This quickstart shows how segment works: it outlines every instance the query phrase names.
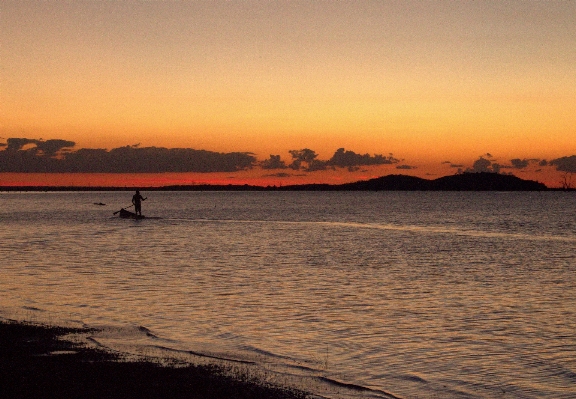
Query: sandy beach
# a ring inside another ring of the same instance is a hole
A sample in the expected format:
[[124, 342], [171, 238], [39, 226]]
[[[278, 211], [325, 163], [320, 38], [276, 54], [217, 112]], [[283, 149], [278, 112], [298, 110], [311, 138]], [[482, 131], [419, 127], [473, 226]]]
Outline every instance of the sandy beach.
[[121, 360], [119, 355], [102, 349], [90, 347], [79, 340], [61, 339], [65, 336], [88, 336], [91, 330], [30, 324], [0, 319], [0, 398], [46, 398], [50, 397], [69, 398], [159, 398], [262, 398], [281, 399], [304, 398], [307, 394], [288, 388], [267, 386], [257, 381], [225, 376], [217, 366], [178, 365], [178, 367], [163, 366], [152, 360], [132, 361]]

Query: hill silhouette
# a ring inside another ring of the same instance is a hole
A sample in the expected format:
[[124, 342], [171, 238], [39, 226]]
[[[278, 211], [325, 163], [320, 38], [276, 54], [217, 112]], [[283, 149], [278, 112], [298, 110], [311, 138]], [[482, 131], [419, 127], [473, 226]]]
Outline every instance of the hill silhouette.
[[506, 175], [494, 173], [464, 173], [456, 175], [442, 177], [434, 180], [430, 180], [412, 176], [402, 175], [389, 175], [364, 181], [335, 185], [319, 184], [288, 186], [282, 188], [288, 190], [304, 190], [367, 191], [543, 191], [549, 189], [544, 184], [535, 181], [522, 179], [512, 175]]
[[494, 173], [487, 173], [467, 173], [451, 176], [442, 177], [432, 181], [434, 190], [467, 191], [540, 191], [548, 189], [543, 183], [531, 180], [525, 180], [512, 175], [506, 175]]

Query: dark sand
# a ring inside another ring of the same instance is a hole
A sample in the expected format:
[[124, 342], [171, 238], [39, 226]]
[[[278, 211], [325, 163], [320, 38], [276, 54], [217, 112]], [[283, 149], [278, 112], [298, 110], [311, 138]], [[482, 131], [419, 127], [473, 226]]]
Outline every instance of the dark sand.
[[189, 365], [182, 367], [166, 367], [152, 361], [119, 361], [118, 355], [104, 350], [58, 338], [68, 334], [88, 334], [90, 330], [18, 323], [0, 319], [0, 398], [191, 398], [203, 399], [240, 398], [301, 399], [307, 397], [305, 393], [289, 388], [267, 386], [256, 381], [225, 376], [218, 367]]

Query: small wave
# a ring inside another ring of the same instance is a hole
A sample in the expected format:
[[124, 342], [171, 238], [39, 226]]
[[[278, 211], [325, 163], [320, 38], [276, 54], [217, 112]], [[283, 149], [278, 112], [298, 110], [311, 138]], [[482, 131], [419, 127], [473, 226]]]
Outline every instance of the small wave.
[[244, 360], [231, 357], [228, 357], [199, 352], [194, 351], [190, 350], [184, 350], [178, 349], [162, 346], [156, 345], [155, 348], [163, 351], [175, 353], [186, 354], [195, 356], [207, 359], [217, 360], [231, 363], [235, 363], [249, 365], [256, 365], [257, 363], [253, 361]]
[[[214, 362], [234, 372], [239, 372], [235, 365], [244, 367], [240, 373], [246, 373], [256, 378], [260, 378], [264, 380], [273, 381], [276, 379], [271, 375], [275, 374], [277, 380], [285, 383], [291, 381], [293, 385], [300, 389], [312, 389], [313, 392], [315, 386], [324, 386], [317, 391], [324, 393], [334, 391], [329, 397], [334, 398], [348, 398], [355, 397], [365, 399], [365, 398], [386, 399], [402, 399], [392, 394], [381, 390], [372, 389], [361, 385], [343, 382], [324, 376], [317, 376], [318, 370], [303, 366], [289, 365], [279, 366], [277, 369], [268, 364], [262, 364], [258, 362], [220, 355], [216, 355], [188, 350], [176, 349], [163, 346], [155, 346], [169, 357], [179, 357], [177, 355], [190, 355], [209, 363]], [[288, 371], [296, 369], [306, 372], [304, 374], [294, 374]], [[284, 357], [271, 354], [267, 355], [274, 357], [282, 358]], [[317, 395], [313, 397], [324, 397], [321, 395]], [[267, 354], [265, 350], [260, 352]], [[349, 394], [354, 392], [354, 396]]]
[[173, 340], [161, 337], [145, 326], [125, 325], [116, 326], [114, 325], [96, 325], [91, 327], [100, 330], [100, 337], [107, 338], [116, 338], [130, 340], [143, 338], [146, 339], [150, 338], [155, 341], [174, 342]]
[[165, 220], [198, 223], [226, 223], [241, 224], [245, 223], [262, 224], [310, 225], [315, 225], [369, 229], [396, 231], [402, 231], [429, 234], [448, 234], [484, 238], [495, 238], [514, 239], [534, 241], [547, 241], [576, 242], [576, 237], [569, 236], [534, 234], [502, 232], [435, 226], [427, 226], [375, 223], [350, 222], [328, 221], [298, 221], [276, 220], [248, 220], [195, 218], [197, 219], [175, 218], [169, 218]]
[[[377, 390], [353, 383], [348, 383], [324, 376], [320, 376], [320, 371], [302, 364], [292, 357], [275, 354], [268, 351], [252, 347], [245, 347], [247, 351], [262, 355], [269, 360], [276, 359], [280, 362], [259, 361], [232, 354], [219, 354], [183, 348], [179, 348], [180, 344], [176, 341], [165, 340], [145, 326], [108, 326], [92, 327], [97, 331], [86, 339], [99, 347], [115, 352], [128, 359], [132, 356], [150, 358], [168, 365], [178, 364], [217, 365], [234, 375], [247, 375], [267, 382], [285, 384], [306, 390], [310, 389], [319, 392], [332, 392], [329, 397], [334, 398], [356, 398], [401, 399], [385, 391]], [[157, 341], [166, 341], [165, 345]]]
[[317, 378], [324, 382], [339, 388], [342, 388], [354, 391], [370, 393], [373, 393], [374, 395], [378, 395], [378, 397], [383, 397], [393, 399], [400, 399], [400, 398], [390, 393], [383, 391], [379, 390], [375, 390], [359, 385], [347, 383], [342, 382], [337, 380], [322, 376]]
[[443, 234], [450, 234], [464, 236], [491, 238], [499, 238], [518, 239], [534, 241], [553, 241], [576, 242], [576, 237], [551, 235], [537, 235], [518, 233], [494, 232], [478, 230], [471, 230], [460, 228], [454, 228], [430, 226], [402, 225], [370, 223], [342, 222], [313, 222], [319, 224], [346, 227], [372, 229], [389, 230], [413, 232]]
[[24, 306], [21, 308], [28, 310], [34, 311], [45, 312], [45, 310], [39, 308], [28, 306]]
[[250, 352], [266, 356], [266, 357], [279, 359], [286, 360], [294, 362], [297, 362], [298, 360], [294, 358], [289, 356], [276, 354], [272, 352], [268, 351], [248, 345], [245, 345], [241, 348]]
[[418, 376], [414, 375], [404, 375], [406, 376], [401, 376], [400, 378], [411, 382], [426, 383], [428, 382], [424, 379]]
[[140, 331], [144, 333], [145, 333], [145, 335], [152, 338], [159, 339], [159, 337], [152, 333], [148, 328], [141, 326], [139, 326], [138, 329]]

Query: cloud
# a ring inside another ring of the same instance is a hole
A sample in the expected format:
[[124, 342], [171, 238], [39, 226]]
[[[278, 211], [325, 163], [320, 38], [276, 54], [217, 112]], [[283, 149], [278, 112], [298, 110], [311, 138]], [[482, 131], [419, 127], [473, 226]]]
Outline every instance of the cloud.
[[481, 156], [480, 158], [473, 163], [473, 166], [471, 170], [467, 170], [475, 173], [488, 172], [493, 172], [492, 167], [491, 169], [492, 162], [485, 158]]
[[36, 144], [37, 148], [41, 151], [47, 156], [52, 156], [56, 155], [56, 153], [65, 148], [71, 148], [75, 146], [75, 143], [71, 141], [62, 140], [58, 140], [37, 141]]
[[309, 164], [307, 169], [305, 170], [309, 172], [310, 172], [326, 170], [326, 162], [324, 161], [319, 160], [315, 160], [310, 163]]
[[511, 160], [511, 166], [507, 166], [510, 168], [519, 169], [523, 169], [527, 168], [530, 164], [537, 164], [540, 166], [547, 166], [547, 161], [534, 158], [530, 159], [521, 159], [517, 158]]
[[376, 154], [372, 156], [368, 154], [361, 155], [351, 151], [347, 151], [343, 148], [339, 148], [334, 154], [331, 159], [327, 161], [327, 165], [341, 167], [348, 167], [374, 165], [394, 164], [399, 162], [399, 160], [395, 158], [391, 154], [387, 157], [385, 157], [380, 154]]
[[512, 167], [516, 169], [523, 169], [527, 167], [529, 165], [530, 161], [531, 160], [524, 159], [520, 159], [516, 158], [511, 160]]
[[462, 168], [465, 166], [461, 164], [455, 164], [450, 161], [445, 161], [440, 164], [445, 165], [449, 165], [450, 168]]
[[298, 170], [302, 169], [309, 172], [322, 170], [326, 170], [326, 161], [322, 161], [317, 159], [318, 155], [314, 150], [306, 148], [299, 150], [290, 150], [289, 152], [293, 158], [293, 162], [288, 166], [294, 170]]
[[264, 175], [264, 177], [273, 177], [284, 178], [291, 177], [292, 175], [288, 173], [282, 172], [278, 172], [280, 173], [268, 174]]
[[263, 169], [285, 169], [288, 167], [287, 166], [283, 160], [282, 162], [280, 155], [270, 155], [270, 158], [261, 162], [260, 165]]
[[60, 151], [66, 148], [71, 148], [75, 146], [75, 142], [58, 139], [53, 139], [45, 141], [40, 139], [41, 140], [22, 138], [7, 138], [7, 144], [1, 145], [6, 147], [6, 151], [20, 151], [27, 145], [31, 144], [36, 145], [28, 150], [36, 153], [39, 152], [50, 157], [55, 156]]
[[[386, 157], [380, 154], [376, 154], [372, 156], [368, 154], [358, 154], [352, 151], [348, 151], [340, 147], [328, 161], [318, 159], [318, 154], [314, 151], [307, 148], [299, 150], [289, 150], [292, 157], [292, 161], [288, 167], [294, 170], [304, 170], [309, 172], [328, 169], [328, 167], [337, 168], [346, 168], [350, 172], [358, 171], [360, 166], [379, 165], [394, 164], [400, 162], [398, 159], [394, 158], [392, 154]], [[274, 160], [279, 162], [279, 159]]]
[[416, 167], [415, 166], [405, 165], [399, 165], [395, 167], [397, 168], [395, 169], [408, 170], [416, 169]]
[[571, 156], [567, 156], [551, 160], [549, 163], [549, 165], [555, 166], [557, 171], [572, 173], [576, 173], [576, 154]]
[[[467, 168], [463, 171], [466, 173], [477, 173], [482, 172], [507, 174], [512, 175], [512, 172], [505, 172], [506, 169], [513, 169], [525, 172], [529, 171], [534, 172], [542, 172], [542, 167], [551, 166], [556, 166], [556, 170], [560, 171], [576, 173], [576, 155], [560, 158], [550, 161], [534, 158], [517, 158], [511, 159], [509, 164], [502, 165], [496, 162], [491, 154], [484, 154], [477, 159], [471, 168]], [[529, 168], [532, 166], [538, 168], [536, 169]], [[491, 159], [485, 158], [489, 155]]]
[[[167, 149], [168, 148], [128, 146], [116, 148], [109, 151], [104, 149], [80, 149], [76, 151], [63, 151], [69, 147], [75, 146], [73, 142], [62, 140], [38, 140], [10, 138], [4, 151], [0, 151], [0, 172], [34, 172], [38, 173], [61, 172], [110, 173], [143, 173], [172, 172], [230, 172], [249, 169], [255, 165], [256, 159], [252, 153], [221, 153], [183, 148]], [[35, 144], [34, 148], [24, 149], [27, 144]]]
[[[468, 168], [463, 172], [470, 173], [500, 173], [503, 166], [498, 163], [493, 162], [487, 159], [480, 155], [480, 158], [474, 162], [472, 168]], [[493, 157], [489, 153], [485, 155], [492, 157]], [[460, 174], [460, 168], [458, 172]]]
[[321, 160], [316, 152], [308, 148], [288, 151], [292, 159], [289, 164], [281, 159], [281, 155], [270, 155], [268, 159], [258, 162], [253, 153], [245, 152], [222, 153], [184, 148], [142, 147], [138, 144], [129, 145], [108, 150], [104, 149], [90, 149], [86, 148], [74, 149], [75, 142], [59, 139], [43, 140], [23, 138], [7, 138], [5, 144], [0, 144], [0, 167], [0, 172], [73, 173], [81, 172], [88, 173], [150, 173], [173, 172], [231, 172], [248, 169], [258, 166], [265, 170], [281, 170], [289, 168], [296, 171], [312, 172], [345, 167], [350, 172], [357, 172], [361, 166], [397, 164], [401, 161], [390, 154], [388, 156], [363, 154], [339, 148], [329, 160]]
[[24, 138], [8, 138], [7, 141], [7, 146], [6, 151], [17, 151], [21, 149], [26, 145], [35, 143], [37, 140], [28, 139]]
[[306, 148], [299, 150], [290, 150], [289, 152], [294, 160], [300, 162], [312, 163], [313, 161], [317, 159], [318, 155], [316, 152], [310, 149]]

